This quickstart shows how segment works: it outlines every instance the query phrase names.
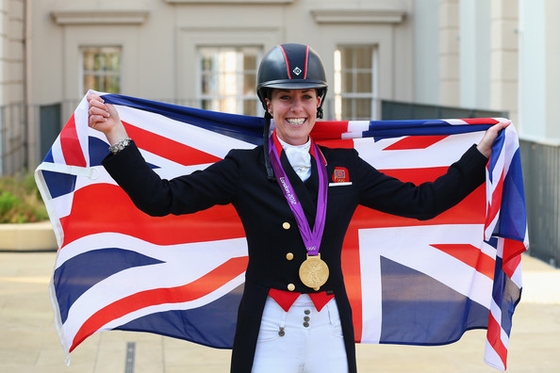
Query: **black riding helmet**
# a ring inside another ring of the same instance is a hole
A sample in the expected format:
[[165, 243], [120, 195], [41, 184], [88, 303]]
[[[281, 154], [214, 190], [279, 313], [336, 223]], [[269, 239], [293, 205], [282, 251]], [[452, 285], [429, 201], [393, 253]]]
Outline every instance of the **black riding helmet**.
[[268, 111], [265, 99], [270, 98], [269, 94], [272, 89], [316, 89], [318, 96], [321, 100], [317, 112], [317, 118], [322, 118], [323, 114], [322, 106], [327, 90], [326, 76], [324, 67], [320, 57], [312, 48], [304, 44], [288, 43], [275, 46], [265, 55], [259, 66], [257, 80], [257, 94], [262, 104], [265, 111], [265, 120], [263, 144], [265, 153], [265, 162], [268, 178], [275, 181], [274, 173], [270, 164], [268, 142], [270, 127], [271, 116]]
[[265, 98], [269, 97], [269, 91], [274, 88], [281, 89], [310, 89], [315, 88], [321, 100], [320, 106], [317, 111], [317, 117], [322, 119], [322, 104], [327, 91], [327, 87], [326, 76], [324, 67], [320, 57], [312, 48], [304, 44], [288, 43], [275, 46], [265, 55], [259, 66], [257, 80], [257, 94], [266, 113], [267, 109]]

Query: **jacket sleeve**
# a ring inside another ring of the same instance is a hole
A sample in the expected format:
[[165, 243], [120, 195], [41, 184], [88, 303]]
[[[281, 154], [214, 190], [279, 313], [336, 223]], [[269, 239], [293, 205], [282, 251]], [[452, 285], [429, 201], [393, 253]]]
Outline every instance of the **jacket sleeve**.
[[196, 171], [189, 175], [180, 176], [169, 180], [163, 179], [147, 164], [136, 145], [132, 141], [129, 146], [115, 155], [110, 154], [101, 162], [110, 175], [128, 195], [139, 209], [152, 216], [163, 216], [169, 214], [177, 214], [191, 213], [205, 209], [217, 204], [226, 204], [231, 202], [236, 192], [237, 163], [229, 157], [210, 166], [203, 171]]
[[446, 173], [432, 182], [423, 183], [418, 186], [410, 182], [403, 182], [380, 172], [364, 161], [360, 159], [358, 167], [363, 170], [358, 174], [364, 176], [360, 181], [361, 188], [360, 195], [360, 204], [391, 214], [423, 220], [430, 219], [456, 205], [479, 186], [485, 182], [485, 167], [488, 159], [478, 151], [474, 144], [460, 159], [449, 167]]

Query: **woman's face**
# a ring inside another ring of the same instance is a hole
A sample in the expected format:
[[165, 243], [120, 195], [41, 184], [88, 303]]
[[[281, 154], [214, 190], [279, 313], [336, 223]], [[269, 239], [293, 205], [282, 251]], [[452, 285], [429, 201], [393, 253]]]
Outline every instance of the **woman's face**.
[[271, 98], [266, 100], [268, 110], [274, 120], [278, 137], [284, 141], [293, 145], [300, 145], [307, 142], [311, 131], [316, 121], [317, 110], [320, 105], [320, 100], [315, 89], [295, 90], [272, 89]]

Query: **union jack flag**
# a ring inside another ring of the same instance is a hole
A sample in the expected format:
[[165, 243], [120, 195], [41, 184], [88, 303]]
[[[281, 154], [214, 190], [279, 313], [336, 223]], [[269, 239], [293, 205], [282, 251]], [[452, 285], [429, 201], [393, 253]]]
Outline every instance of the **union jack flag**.
[[[59, 247], [50, 289], [61, 343], [67, 355], [92, 334], [108, 330], [145, 331], [219, 348], [231, 348], [247, 259], [247, 250], [243, 228], [232, 206], [218, 206], [191, 215], [150, 217], [139, 211], [101, 166], [109, 145], [102, 134], [87, 127], [87, 103], [85, 96], [34, 173], [57, 237]], [[497, 137], [487, 168], [487, 182], [450, 210], [427, 222], [392, 216], [360, 206], [355, 213], [343, 245], [343, 271], [353, 311], [356, 342], [425, 345], [441, 345], [457, 341], [467, 329], [487, 328], [485, 363], [505, 371], [512, 316], [521, 294], [521, 254], [529, 247], [518, 139], [512, 124]], [[203, 169], [224, 157], [231, 148], [251, 148], [262, 142], [263, 118], [219, 113], [106, 93], [104, 101], [115, 105], [124, 124], [148, 163], [164, 179]], [[311, 136], [322, 145], [357, 148], [362, 158], [389, 175], [417, 183], [437, 178], [491, 127], [503, 119], [485, 118], [481, 119], [387, 121], [318, 121]]]

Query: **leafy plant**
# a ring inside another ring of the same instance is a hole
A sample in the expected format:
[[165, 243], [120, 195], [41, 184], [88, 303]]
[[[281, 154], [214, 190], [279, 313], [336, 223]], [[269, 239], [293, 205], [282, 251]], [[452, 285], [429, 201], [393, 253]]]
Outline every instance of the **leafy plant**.
[[24, 176], [6, 176], [0, 177], [0, 223], [22, 223], [43, 221], [48, 219], [46, 208], [42, 200], [34, 179], [33, 174], [28, 174]]

